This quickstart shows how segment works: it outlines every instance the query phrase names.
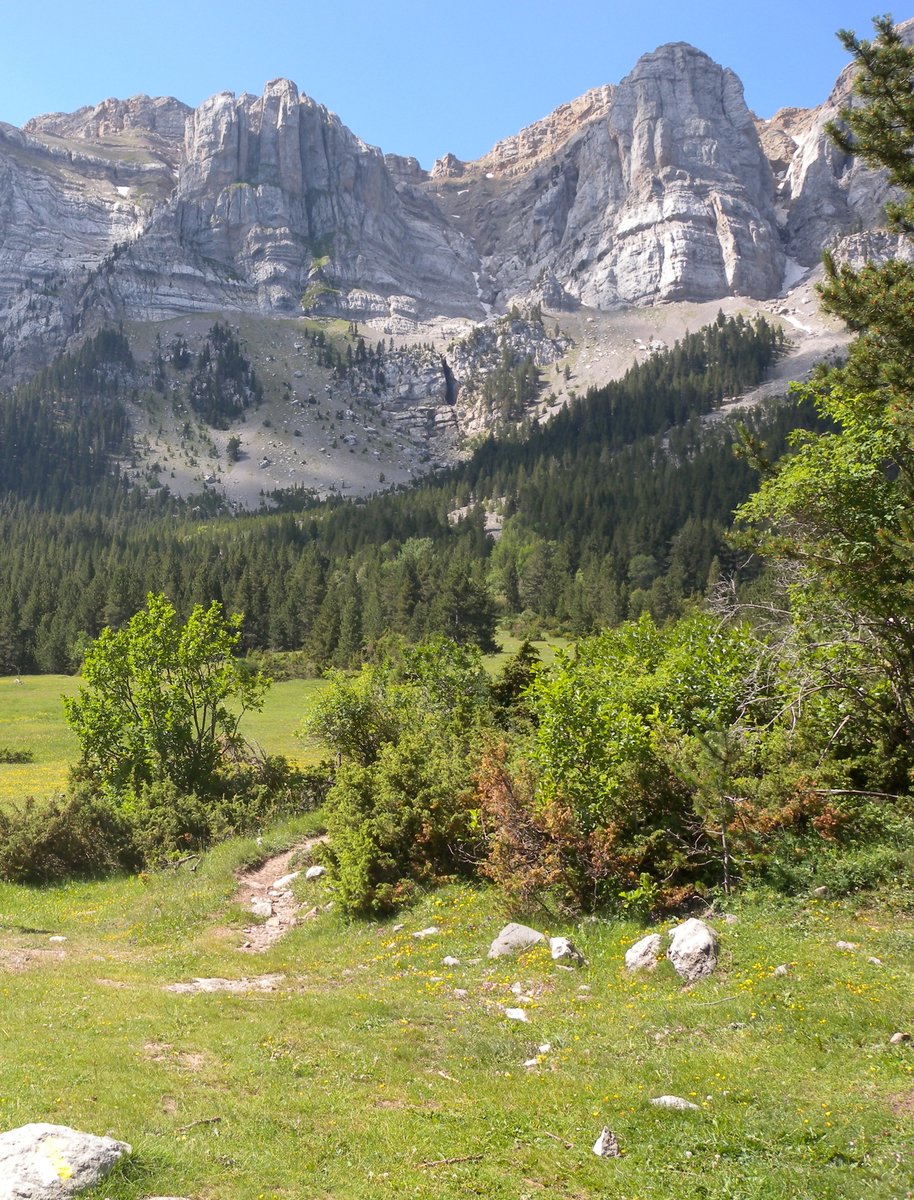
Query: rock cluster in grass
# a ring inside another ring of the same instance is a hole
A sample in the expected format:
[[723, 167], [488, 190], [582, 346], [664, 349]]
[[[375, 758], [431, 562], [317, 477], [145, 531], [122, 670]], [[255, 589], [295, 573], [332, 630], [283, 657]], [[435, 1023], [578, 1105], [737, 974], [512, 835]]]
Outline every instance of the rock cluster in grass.
[[131, 1154], [131, 1146], [113, 1139], [80, 1132], [69, 1127], [43, 1123], [32, 1123], [0, 1134], [0, 1200], [63, 1200], [99, 1182], [125, 1154]]
[[[718, 945], [716, 933], [706, 922], [695, 918], [690, 918], [670, 931], [670, 943], [666, 956], [680, 977], [686, 984], [690, 985], [712, 974], [716, 967], [718, 959]], [[662, 941], [660, 934], [650, 934], [640, 939], [627, 950], [625, 956], [625, 966], [631, 972], [654, 969], [660, 956]]]

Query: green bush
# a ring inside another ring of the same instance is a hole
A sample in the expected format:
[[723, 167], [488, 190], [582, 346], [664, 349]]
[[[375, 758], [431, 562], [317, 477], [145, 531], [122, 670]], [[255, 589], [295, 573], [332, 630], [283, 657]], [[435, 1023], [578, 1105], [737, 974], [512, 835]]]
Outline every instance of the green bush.
[[30, 763], [35, 759], [32, 751], [25, 749], [15, 749], [4, 746], [0, 746], [0, 763], [5, 764], [23, 764]]
[[108, 801], [84, 786], [39, 804], [29, 797], [20, 807], [0, 812], [0, 877], [14, 883], [46, 884], [72, 877], [92, 877], [116, 870], [137, 869], [142, 863], [129, 820]]
[[310, 726], [343, 760], [327, 799], [328, 859], [334, 872], [341, 907], [349, 914], [387, 912], [411, 898], [417, 889], [468, 870], [477, 855], [473, 813], [469, 804], [473, 766], [481, 751], [486, 726], [492, 715], [490, 685], [477, 650], [439, 637], [421, 645], [396, 651], [377, 665], [366, 666], [354, 680], [335, 672]]
[[342, 766], [327, 802], [328, 856], [333, 866], [340, 904], [347, 913], [364, 915], [388, 912], [412, 898], [418, 889], [468, 871], [476, 855], [473, 848], [476, 839], [468, 800], [469, 782], [466, 760], [461, 754], [414, 729], [382, 748], [376, 761], [367, 767], [355, 762]]

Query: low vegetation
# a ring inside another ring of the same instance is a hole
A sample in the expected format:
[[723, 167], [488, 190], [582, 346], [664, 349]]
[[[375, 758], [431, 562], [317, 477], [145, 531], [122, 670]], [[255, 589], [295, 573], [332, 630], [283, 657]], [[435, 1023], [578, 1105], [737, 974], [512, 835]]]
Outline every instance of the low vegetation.
[[[721, 925], [722, 963], [716, 976], [686, 993], [665, 963], [651, 977], [628, 977], [621, 964], [624, 950], [646, 927], [632, 920], [585, 923], [572, 932], [590, 965], [575, 974], [556, 968], [542, 948], [515, 960], [489, 962], [485, 951], [506, 917], [493, 892], [458, 884], [420, 899], [398, 932], [391, 922], [347, 924], [334, 912], [302, 924], [265, 955], [239, 963], [240, 913], [232, 905], [234, 867], [308, 832], [302, 822], [278, 830], [272, 843], [230, 842], [207, 855], [198, 869], [35, 890], [0, 884], [4, 986], [5, 1051], [0, 1062], [0, 1120], [5, 1128], [41, 1118], [119, 1136], [135, 1150], [95, 1194], [115, 1200], [161, 1195], [267, 1200], [301, 1197], [527, 1195], [778, 1200], [785, 1195], [893, 1200], [910, 1189], [910, 1115], [914, 1090], [912, 1051], [888, 1040], [909, 1019], [914, 927], [905, 910], [815, 899], [783, 900], [745, 897], [735, 902], [736, 925]], [[282, 976], [268, 993], [179, 995], [163, 988], [198, 977], [259, 977]], [[623, 1157], [598, 1160], [590, 1149], [604, 1124], [615, 1131]], [[667, 1114], [648, 1100], [670, 1092], [696, 1103], [698, 1111]], [[527, 1024], [505, 1019], [516, 982], [526, 996]], [[320, 884], [294, 884], [306, 906], [329, 897]], [[418, 941], [411, 935], [433, 924], [440, 933]], [[570, 925], [549, 921], [548, 933], [572, 933]], [[49, 944], [49, 931], [68, 942]]]

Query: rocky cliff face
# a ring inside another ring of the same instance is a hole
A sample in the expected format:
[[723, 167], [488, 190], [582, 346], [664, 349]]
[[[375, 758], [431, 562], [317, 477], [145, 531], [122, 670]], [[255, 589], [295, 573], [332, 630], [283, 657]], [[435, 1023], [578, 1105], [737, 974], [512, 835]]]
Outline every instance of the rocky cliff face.
[[477, 163], [465, 165], [458, 179], [438, 185], [452, 216], [470, 226], [484, 264], [501, 296], [526, 290], [550, 273], [570, 296], [596, 307], [677, 299], [704, 299], [731, 294], [770, 296], [781, 288], [784, 260], [774, 210], [774, 181], [736, 76], [688, 45], [675, 43], [644, 57], [617, 87], [597, 90], [495, 149]]
[[33, 119], [21, 131], [0, 124], [0, 352], [8, 374], [25, 371], [93, 322], [121, 318], [156, 319], [197, 310], [332, 314], [410, 326], [441, 314], [480, 318], [520, 294], [557, 308], [582, 302], [595, 307], [778, 294], [788, 257], [810, 267], [824, 244], [877, 227], [885, 190], [879, 177], [839, 153], [825, 138], [824, 126], [849, 96], [848, 71], [820, 110], [784, 110], [769, 122], [757, 122], [747, 110], [738, 78], [690, 46], [674, 43], [645, 56], [619, 85], [595, 89], [498, 145], [474, 164], [444, 156], [428, 174], [413, 159], [382, 155], [287, 80], [272, 81], [260, 97], [219, 93], [193, 111], [175, 99], [141, 96]]

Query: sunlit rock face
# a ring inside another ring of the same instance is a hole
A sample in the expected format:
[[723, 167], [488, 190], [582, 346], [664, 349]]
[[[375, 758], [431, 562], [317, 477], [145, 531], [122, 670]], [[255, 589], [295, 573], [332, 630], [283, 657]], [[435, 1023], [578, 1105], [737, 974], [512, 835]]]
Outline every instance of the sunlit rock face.
[[135, 97], [35, 118], [20, 130], [0, 123], [0, 369], [5, 380], [24, 374], [93, 326], [109, 320], [153, 320], [194, 311], [240, 311], [265, 315], [316, 314], [382, 320], [398, 331], [442, 315], [479, 319], [523, 296], [557, 310], [581, 303], [601, 308], [681, 300], [774, 296], [797, 271], [816, 263], [825, 245], [854, 261], [875, 248], [882, 257], [899, 252], [898, 241], [880, 232], [885, 179], [834, 148], [824, 129], [849, 99], [852, 73], [845, 71], [821, 109], [785, 109], [763, 122], [748, 111], [737, 76], [692, 47], [678, 42], [645, 55], [622, 82], [591, 90], [467, 164], [446, 153], [427, 173], [414, 158], [387, 155], [363, 142], [334, 115], [282, 78], [268, 83], [261, 96], [218, 93], [193, 110], [173, 98]]

